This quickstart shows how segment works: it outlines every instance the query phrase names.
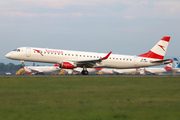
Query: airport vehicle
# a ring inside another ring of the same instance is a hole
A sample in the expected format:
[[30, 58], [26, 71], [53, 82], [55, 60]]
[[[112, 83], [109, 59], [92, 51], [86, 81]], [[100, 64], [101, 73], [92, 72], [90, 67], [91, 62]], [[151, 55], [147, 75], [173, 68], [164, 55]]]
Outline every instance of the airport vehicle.
[[55, 66], [24, 66], [24, 69], [27, 74], [30, 74], [35, 73], [36, 74], [40, 74], [44, 75], [45, 72], [51, 72], [56, 71], [60, 69], [58, 64], [53, 65]]
[[24, 47], [20, 47], [5, 55], [6, 57], [7, 58], [17, 60], [19, 60], [23, 63], [21, 64], [24, 65], [24, 61], [41, 62], [50, 63], [55, 63], [60, 65], [60, 68], [69, 69], [73, 69], [79, 67], [83, 68], [82, 72], [80, 72], [84, 75], [88, 75], [88, 71], [87, 68], [95, 68], [99, 67], [112, 68], [122, 69], [126, 68], [136, 68], [149, 66], [153, 66], [167, 64], [170, 62], [170, 59], [163, 60], [164, 58], [165, 53], [167, 49], [170, 38], [165, 36], [148, 52], [147, 53], [136, 56], [123, 55], [111, 54], [113, 52], [110, 52], [107, 54], [102, 53], [86, 52], [77, 51], [63, 50], [44, 48]]
[[6, 72], [6, 75], [11, 75], [11, 73], [10, 72]]
[[166, 67], [162, 68], [140, 68], [145, 70], [143, 71], [148, 74], [152, 74], [155, 75], [155, 73], [158, 73], [156, 74], [170, 71], [174, 70], [172, 68], [173, 60], [171, 60], [171, 64], [170, 62]]

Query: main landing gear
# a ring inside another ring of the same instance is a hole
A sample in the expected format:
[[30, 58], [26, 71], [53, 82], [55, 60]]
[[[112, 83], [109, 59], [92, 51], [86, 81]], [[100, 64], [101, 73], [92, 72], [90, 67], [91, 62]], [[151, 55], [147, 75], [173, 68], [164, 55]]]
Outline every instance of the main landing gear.
[[81, 73], [83, 74], [81, 75], [88, 75], [88, 71], [87, 70], [83, 70]]
[[88, 72], [86, 67], [84, 66], [83, 65], [83, 69], [81, 73], [83, 74], [81, 75], [88, 75]]

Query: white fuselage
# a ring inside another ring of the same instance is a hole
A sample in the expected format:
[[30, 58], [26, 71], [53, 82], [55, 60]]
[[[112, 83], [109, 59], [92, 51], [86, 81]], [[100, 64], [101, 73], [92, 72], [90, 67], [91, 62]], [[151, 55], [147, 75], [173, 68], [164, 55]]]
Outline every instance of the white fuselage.
[[114, 69], [114, 71], [113, 72], [122, 74], [123, 73], [131, 73], [136, 72], [138, 71], [134, 68], [130, 69]]
[[[98, 59], [102, 58], [108, 54], [103, 53], [85, 52], [76, 51], [62, 50], [53, 49], [39, 48], [21, 47], [22, 48], [18, 48], [18, 52], [17, 50], [11, 52], [6, 55], [7, 58], [16, 60], [25, 61], [39, 62], [50, 63], [56, 63], [60, 64], [64, 61], [74, 61], [83, 60]], [[144, 67], [149, 66], [162, 65], [162, 63], [151, 63], [151, 61], [159, 60], [157, 59], [145, 58], [141, 57], [124, 55], [122, 55], [112, 54], [108, 57], [109, 58], [101, 61], [103, 62], [97, 63], [93, 66], [95, 67], [99, 67], [114, 68], [131, 68]], [[40, 52], [35, 51], [35, 50], [39, 50]]]
[[144, 68], [145, 72], [150, 73], [159, 73], [168, 72], [163, 68], [145, 68], [145, 70]]
[[44, 72], [42, 73], [47, 72], [51, 72], [61, 69], [59, 67], [49, 66], [26, 66], [24, 67], [25, 71], [32, 72]]

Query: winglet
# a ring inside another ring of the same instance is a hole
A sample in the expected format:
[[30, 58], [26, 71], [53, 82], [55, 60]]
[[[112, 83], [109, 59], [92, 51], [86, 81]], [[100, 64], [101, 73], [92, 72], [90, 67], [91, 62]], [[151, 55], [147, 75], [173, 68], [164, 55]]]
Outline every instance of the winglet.
[[103, 59], [107, 59], [110, 55], [112, 52], [111, 50], [105, 57], [101, 58], [103, 61]]

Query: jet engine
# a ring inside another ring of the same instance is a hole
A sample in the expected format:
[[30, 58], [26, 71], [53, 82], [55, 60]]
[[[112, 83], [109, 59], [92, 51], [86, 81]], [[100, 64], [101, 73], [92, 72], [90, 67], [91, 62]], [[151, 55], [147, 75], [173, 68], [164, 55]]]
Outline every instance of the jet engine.
[[27, 74], [31, 74], [31, 72], [29, 71], [26, 72]]
[[77, 67], [77, 65], [73, 62], [67, 61], [63, 61], [60, 66], [60, 68], [68, 69], [72, 69]]

